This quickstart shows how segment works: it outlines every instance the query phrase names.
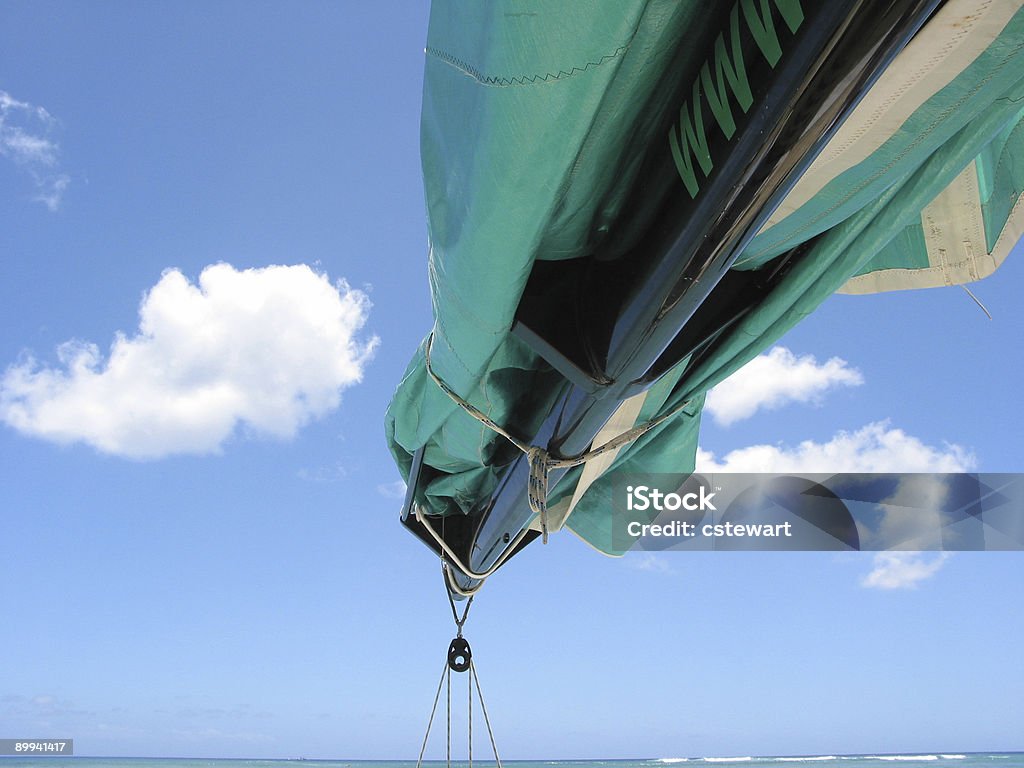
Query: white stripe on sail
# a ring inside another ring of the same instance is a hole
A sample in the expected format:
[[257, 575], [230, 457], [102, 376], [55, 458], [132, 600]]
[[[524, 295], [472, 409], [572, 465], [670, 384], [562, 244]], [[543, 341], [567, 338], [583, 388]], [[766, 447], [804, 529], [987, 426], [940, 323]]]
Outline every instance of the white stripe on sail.
[[892, 137], [904, 122], [934, 94], [946, 86], [989, 46], [1024, 3], [1024, 0], [949, 0], [895, 59], [790, 192], [762, 229], [767, 230], [807, 203], [833, 179], [866, 159]]
[[995, 272], [1024, 232], [1024, 195], [1018, 198], [991, 252], [987, 252], [976, 166], [972, 161], [935, 200], [922, 210], [921, 219], [930, 267], [915, 269], [885, 269], [853, 277], [838, 292], [846, 294], [868, 294], [888, 291], [960, 285], [982, 279]]

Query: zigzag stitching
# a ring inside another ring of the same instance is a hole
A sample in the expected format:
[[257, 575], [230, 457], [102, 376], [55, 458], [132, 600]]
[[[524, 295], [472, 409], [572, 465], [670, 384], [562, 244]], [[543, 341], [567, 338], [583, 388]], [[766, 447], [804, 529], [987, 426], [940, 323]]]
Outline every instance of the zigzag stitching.
[[424, 51], [429, 55], [435, 57], [485, 86], [496, 87], [512, 87], [552, 82], [571, 77], [586, 72], [591, 68], [600, 66], [622, 55], [630, 47], [628, 43], [621, 46], [612, 53], [603, 56], [597, 61], [588, 62], [581, 67], [574, 66], [567, 72], [561, 69], [557, 74], [549, 72], [542, 75], [523, 75], [511, 77], [487, 76], [468, 63], [447, 52], [429, 46]]

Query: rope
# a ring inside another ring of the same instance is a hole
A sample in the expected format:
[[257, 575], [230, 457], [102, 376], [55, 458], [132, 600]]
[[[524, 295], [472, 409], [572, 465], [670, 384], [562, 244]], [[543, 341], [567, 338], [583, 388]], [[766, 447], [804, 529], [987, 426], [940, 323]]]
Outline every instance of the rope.
[[[502, 768], [479, 679], [468, 644], [466, 644], [468, 667], [453, 667], [458, 671], [468, 671], [467, 689], [468, 695], [467, 717], [468, 729], [468, 767], [473, 768], [473, 690], [475, 685], [497, 768]], [[415, 768], [422, 768], [423, 759], [439, 701], [442, 687], [446, 688], [446, 768], [451, 768], [451, 732], [452, 728], [451, 705], [451, 673], [453, 669], [450, 655], [446, 660], [437, 689], [417, 762]], [[460, 619], [450, 591], [448, 597], [458, 632], [457, 638], [462, 638], [464, 625], [467, 619], [472, 602], [471, 596]], [[447, 576], [447, 563], [442, 562], [443, 571]]]
[[472, 768], [473, 760], [473, 732], [472, 719], [473, 701], [472, 692], [473, 688], [471, 679], [474, 673], [472, 671], [472, 660], [470, 660], [470, 679], [467, 680], [468, 700], [468, 706], [467, 710], [468, 716], [468, 768]]
[[447, 683], [446, 687], [447, 709], [447, 729], [446, 756], [447, 768], [451, 768], [451, 668], [448, 664], [447, 671]]
[[416, 519], [439, 547], [450, 562], [459, 568], [459, 570], [469, 578], [481, 581], [477, 586], [469, 589], [462, 589], [448, 576], [446, 576], [449, 588], [456, 593], [467, 597], [471, 596], [482, 587], [482, 582], [494, 572], [511, 554], [529, 532], [529, 528], [524, 528], [510, 543], [491, 567], [482, 572], [474, 572], [459, 558], [428, 521], [422, 510], [422, 506], [413, 502], [413, 512]]
[[[459, 595], [463, 597], [473, 597], [482, 587], [484, 582], [482, 579], [475, 587], [465, 588], [461, 587], [455, 580], [451, 570], [445, 567], [444, 574], [446, 583], [451, 593]], [[438, 539], [431, 528], [430, 534], [435, 536], [435, 540]]]
[[961, 287], [986, 315], [990, 321], [994, 318], [986, 307], [970, 289], [965, 285], [961, 284]]
[[[548, 541], [547, 501], [549, 473], [551, 469], [566, 469], [581, 465], [604, 454], [618, 449], [634, 441], [684, 409], [691, 401], [687, 400], [663, 414], [630, 429], [597, 447], [571, 457], [563, 457], [549, 453], [545, 448], [533, 445], [514, 436], [452, 390], [433, 370], [431, 363], [431, 352], [433, 341], [433, 333], [428, 337], [425, 353], [426, 370], [433, 381], [447, 396], [468, 414], [482, 424], [506, 439], [526, 455], [529, 463], [528, 499], [531, 510], [539, 515], [544, 543]], [[417, 508], [417, 520], [424, 521]], [[490, 575], [497, 566], [493, 566], [486, 574]], [[470, 578], [479, 578], [464, 570]], [[511, 544], [507, 551], [515, 548]]]
[[435, 696], [426, 731], [417, 763], [417, 768], [421, 767], [426, 747], [440, 695], [442, 687], [446, 679], [446, 675], [450, 675], [450, 670], [446, 660]]
[[[473, 597], [471, 594], [460, 619], [457, 612], [451, 589], [447, 589], [446, 592], [457, 629], [457, 637], [463, 637], [463, 627], [467, 619], [473, 601]], [[446, 585], [449, 584], [447, 569], [447, 565], [442, 558], [442, 570], [445, 577]]]
[[[496, 743], [474, 661], [470, 660], [469, 670], [468, 691], [468, 761], [471, 768], [473, 763], [472, 750], [473, 739], [472, 720], [473, 687], [475, 686], [480, 704], [497, 768], [502, 768], [502, 764], [497, 750]], [[446, 662], [438, 686], [417, 762], [415, 768], [421, 768], [433, 721], [439, 700], [442, 687], [446, 687], [446, 707], [447, 727], [446, 764], [450, 768], [451, 762], [451, 669]]]
[[476, 685], [478, 696], [480, 703], [496, 763], [498, 768], [503, 768], [499, 757], [492, 729], [480, 685], [479, 679], [474, 662], [470, 659], [470, 674]]

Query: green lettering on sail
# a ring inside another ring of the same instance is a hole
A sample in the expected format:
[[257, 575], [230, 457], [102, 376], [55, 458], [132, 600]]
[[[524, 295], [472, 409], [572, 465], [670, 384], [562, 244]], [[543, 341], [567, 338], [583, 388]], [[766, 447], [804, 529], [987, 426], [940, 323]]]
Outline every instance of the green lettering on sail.
[[691, 197], [696, 197], [699, 187], [691, 155], [696, 155], [697, 162], [706, 177], [713, 167], [703, 122], [698, 79], [694, 81], [692, 100], [694, 107], [693, 121], [691, 118], [689, 102], [684, 102], [680, 110], [679, 125], [679, 139], [676, 136], [677, 130], [675, 126], [670, 129], [669, 140], [671, 151], [678, 171]]
[[731, 140], [736, 128], [729, 96], [725, 86], [727, 81], [741, 109], [745, 114], [749, 109], [753, 100], [744, 62], [740, 39], [738, 7], [734, 6], [730, 18], [730, 30], [731, 58], [727, 51], [724, 36], [720, 33], [716, 39], [714, 55], [715, 78], [712, 79], [710, 66], [706, 61], [701, 69], [700, 77], [709, 106], [726, 138]]
[[795, 34], [801, 25], [804, 19], [804, 15], [800, 4], [800, 0], [775, 0], [775, 4], [788, 27], [791, 33]]
[[[768, 0], [741, 0], [746, 21], [756, 43], [770, 66], [774, 68], [781, 57], [782, 52]], [[791, 32], [795, 33], [803, 21], [804, 17], [799, 0], [774, 0], [775, 5]]]
[[[695, 166], [699, 166], [706, 178], [714, 167], [708, 144], [701, 102], [702, 95], [727, 141], [736, 133], [736, 122], [732, 107], [733, 97], [744, 114], [751, 108], [753, 101], [740, 34], [739, 12], [741, 5], [747, 29], [769, 65], [774, 68], [782, 57], [782, 50], [769, 0], [738, 0], [730, 12], [727, 45], [724, 31], [715, 40], [713, 56], [702, 65], [698, 76], [693, 83], [691, 99], [681, 105], [678, 123], [671, 127], [668, 136], [671, 153], [678, 172], [690, 196], [696, 198], [700, 188]], [[800, 0], [771, 0], [789, 30], [794, 34], [805, 20]]]

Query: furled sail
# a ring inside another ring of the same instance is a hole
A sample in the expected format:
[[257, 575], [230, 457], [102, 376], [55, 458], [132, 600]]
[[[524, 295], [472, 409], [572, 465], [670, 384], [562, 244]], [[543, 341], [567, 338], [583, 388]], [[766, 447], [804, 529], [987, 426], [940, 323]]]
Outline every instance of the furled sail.
[[859, 293], [960, 284], [987, 277], [1021, 237], [1020, 191], [1024, 188], [1024, 21], [1021, 1], [732, 0], [725, 2], [638, 0], [460, 3], [434, 0], [427, 42], [421, 145], [430, 239], [429, 274], [436, 324], [405, 372], [386, 417], [387, 439], [409, 488], [402, 519], [434, 549], [442, 544], [463, 568], [463, 586], [534, 536], [538, 506], [527, 497], [536, 462], [457, 402], [553, 457], [573, 457], [644, 424], [650, 429], [574, 467], [553, 468], [545, 488], [544, 527], [567, 527], [598, 549], [611, 554], [609, 475], [616, 470], [650, 473], [692, 471], [703, 396], [836, 292]]

